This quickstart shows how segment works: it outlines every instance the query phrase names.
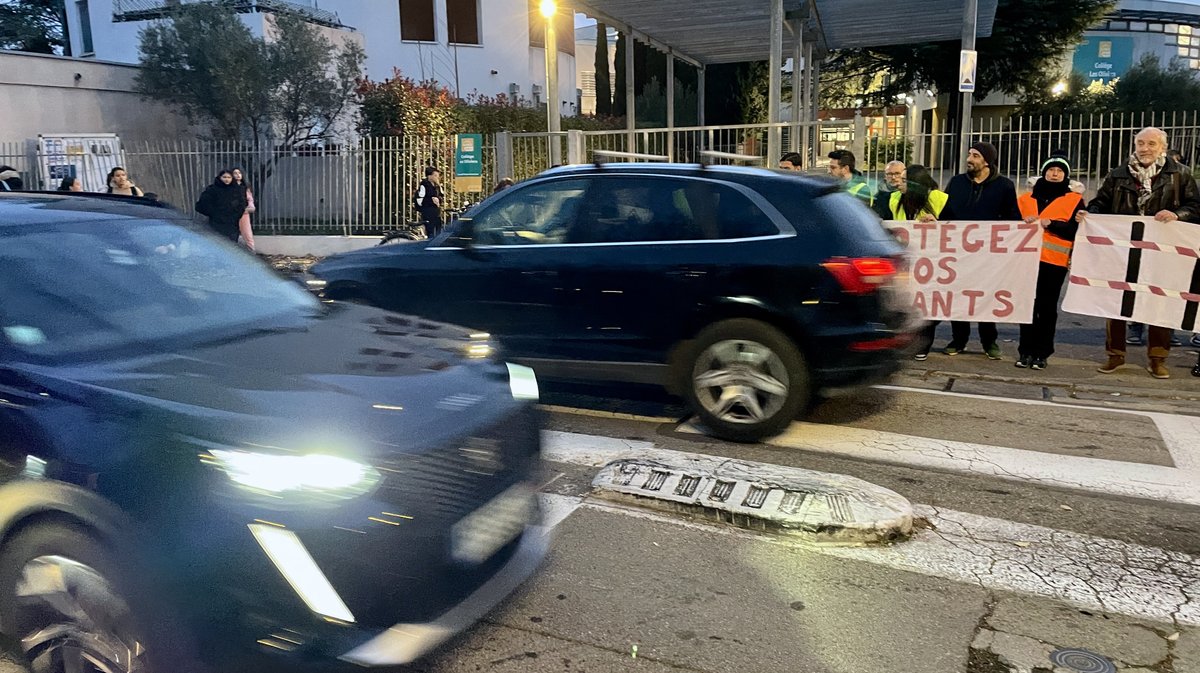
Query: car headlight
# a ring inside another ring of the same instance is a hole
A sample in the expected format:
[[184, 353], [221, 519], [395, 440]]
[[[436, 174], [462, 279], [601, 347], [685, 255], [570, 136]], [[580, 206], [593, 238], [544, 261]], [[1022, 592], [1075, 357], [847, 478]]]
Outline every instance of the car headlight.
[[370, 466], [347, 458], [325, 454], [287, 455], [238, 450], [210, 449], [203, 460], [223, 471], [235, 485], [256, 493], [271, 496], [305, 495], [341, 499], [356, 497], [370, 492], [381, 479], [379, 472]]

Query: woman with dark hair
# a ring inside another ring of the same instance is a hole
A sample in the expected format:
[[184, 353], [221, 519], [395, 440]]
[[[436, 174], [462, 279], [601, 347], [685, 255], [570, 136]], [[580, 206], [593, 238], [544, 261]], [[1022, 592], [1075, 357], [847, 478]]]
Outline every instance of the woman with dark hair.
[[891, 193], [889, 205], [893, 220], [915, 220], [928, 221], [940, 217], [948, 199], [948, 195], [940, 189], [926, 167], [914, 164], [905, 168], [905, 179], [898, 184], [897, 190]]
[[206, 188], [195, 206], [197, 212], [208, 217], [210, 226], [220, 235], [235, 242], [239, 239], [239, 222], [247, 208], [246, 190], [235, 184], [232, 170], [222, 170], [211, 185]]
[[232, 173], [235, 184], [244, 189], [247, 202], [247, 206], [245, 211], [239, 221], [239, 234], [244, 245], [252, 251], [255, 249], [255, 245], [251, 223], [250, 214], [255, 212], [256, 208], [252, 191], [247, 181], [245, 180], [243, 172], [240, 168], [233, 168]]
[[63, 192], [79, 192], [83, 191], [82, 184], [76, 177], [64, 177], [56, 191]]
[[144, 193], [128, 178], [128, 174], [125, 168], [118, 166], [110, 170], [106, 179], [107, 193], [112, 194], [141, 197]]
[[497, 193], [502, 191], [514, 185], [515, 184], [512, 178], [505, 177], [499, 180], [494, 189], [493, 193]]
[[[904, 179], [897, 186], [897, 190], [891, 193], [889, 205], [893, 220], [924, 221], [932, 221], [941, 216], [948, 200], [948, 195], [940, 189], [926, 167], [914, 164], [906, 167]], [[923, 330], [921, 338], [923, 349], [913, 356], [919, 361], [926, 360], [935, 336], [937, 322], [929, 322]]]

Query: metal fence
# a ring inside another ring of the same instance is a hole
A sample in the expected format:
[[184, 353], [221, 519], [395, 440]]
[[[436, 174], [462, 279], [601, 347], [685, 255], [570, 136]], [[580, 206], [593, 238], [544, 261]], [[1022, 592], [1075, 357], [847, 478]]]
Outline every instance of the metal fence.
[[[169, 141], [124, 144], [124, 156], [131, 178], [143, 189], [187, 211], [221, 168], [240, 167], [246, 173], [256, 196], [255, 229], [264, 233], [376, 233], [418, 218], [412, 202], [425, 165], [441, 168], [449, 208], [459, 208], [488, 194], [498, 178], [528, 179], [552, 166], [556, 155], [564, 162], [592, 162], [597, 150], [656, 155], [680, 162], [701, 162], [705, 150], [760, 157], [754, 164], [774, 166], [779, 157], [765, 157], [770, 133], [779, 133], [781, 151], [800, 150], [809, 171], [821, 171], [832, 149], [851, 149], [858, 155], [860, 170], [881, 183], [884, 164], [891, 160], [928, 165], [941, 186], [958, 170], [957, 135], [941, 128], [910, 134], [896, 117], [885, 121], [856, 119], [798, 124], [716, 126], [580, 132], [499, 134], [485, 138], [483, 150], [483, 194], [457, 192], [454, 171], [455, 137], [366, 138], [350, 144], [283, 148], [266, 145]], [[1136, 132], [1146, 126], [1158, 126], [1168, 134], [1171, 146], [1193, 160], [1200, 159], [1200, 112], [1164, 114], [1121, 114], [977, 120], [967, 140], [992, 142], [999, 150], [999, 172], [1013, 179], [1021, 190], [1052, 150], [1065, 150], [1075, 169], [1073, 175], [1093, 193], [1109, 170], [1127, 160]], [[55, 188], [41, 171], [36, 142], [0, 143], [0, 162], [18, 169], [28, 189]]]
[[[448, 137], [366, 138], [352, 144], [286, 148], [256, 147], [235, 143], [149, 143], [126, 145], [125, 154], [130, 174], [144, 190], [155, 192], [161, 199], [187, 210], [222, 168], [242, 167], [255, 196], [257, 210], [254, 219], [255, 229], [270, 233], [372, 233], [387, 230], [417, 218], [413, 201], [426, 166], [435, 166], [442, 170], [447, 207], [456, 208], [482, 195], [456, 192], [453, 160], [455, 139]], [[494, 147], [484, 144], [485, 188], [491, 186]]]

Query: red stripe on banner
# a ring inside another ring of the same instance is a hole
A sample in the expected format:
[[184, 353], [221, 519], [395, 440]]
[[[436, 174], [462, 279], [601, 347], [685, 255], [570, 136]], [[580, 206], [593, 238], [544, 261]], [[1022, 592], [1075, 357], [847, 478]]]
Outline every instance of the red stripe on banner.
[[1075, 275], [1071, 275], [1069, 278], [1070, 282], [1074, 284], [1078, 284], [1086, 286], [1090, 286], [1090, 282], [1084, 277]]
[[1200, 258], [1200, 251], [1189, 248], [1177, 246], [1175, 248], [1176, 253], [1182, 256], [1194, 258]]
[[1181, 297], [1185, 300], [1191, 302], [1200, 302], [1200, 294], [1198, 294], [1187, 292], [1182, 292]]
[[1149, 289], [1152, 294], [1165, 297], [1169, 295], [1163, 288], [1155, 286], [1149, 286]]
[[1160, 246], [1156, 243], [1147, 241], [1131, 241], [1131, 245], [1133, 248], [1142, 249], [1153, 250], [1157, 251], [1161, 250]]
[[1132, 287], [1130, 283], [1126, 282], [1116, 281], [1108, 281], [1108, 285], [1110, 289], [1126, 291], [1132, 291]]
[[1087, 236], [1087, 240], [1091, 243], [1095, 245], [1113, 245], [1114, 243], [1112, 239], [1106, 237], [1096, 236]]

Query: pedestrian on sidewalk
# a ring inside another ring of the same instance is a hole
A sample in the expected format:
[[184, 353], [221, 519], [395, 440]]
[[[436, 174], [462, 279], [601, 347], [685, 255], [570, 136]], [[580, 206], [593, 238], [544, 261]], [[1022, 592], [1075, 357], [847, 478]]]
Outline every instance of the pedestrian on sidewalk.
[[1020, 326], [1017, 367], [1044, 370], [1054, 350], [1054, 340], [1058, 315], [1058, 300], [1067, 275], [1070, 257], [1078, 227], [1076, 216], [1086, 205], [1081, 195], [1071, 188], [1071, 167], [1064, 151], [1056, 151], [1042, 165], [1042, 176], [1035, 184], [1031, 192], [1023, 194], [1018, 200], [1020, 210], [1027, 223], [1039, 223], [1042, 229], [1042, 242], [1032, 322]]
[[[888, 209], [886, 219], [902, 221], [919, 221], [924, 222], [935, 221], [942, 213], [949, 197], [938, 188], [938, 184], [925, 166], [915, 164], [901, 170], [901, 180], [894, 182], [896, 189], [888, 195]], [[931, 349], [938, 321], [926, 322], [921, 335], [922, 349], [914, 355], [914, 359], [921, 361], [926, 360]]]
[[845, 191], [860, 200], [869, 207], [873, 206], [874, 189], [871, 184], [856, 167], [856, 156], [851, 152], [845, 149], [832, 151], [827, 155], [830, 161], [828, 168], [829, 174], [841, 182]]
[[442, 211], [444, 194], [440, 184], [441, 172], [433, 166], [427, 166], [425, 170], [425, 177], [420, 183], [416, 198], [416, 205], [421, 216], [426, 232], [427, 237], [431, 239], [441, 232], [442, 226]]
[[[1077, 218], [1080, 223], [1086, 222], [1086, 213], [1154, 216], [1155, 220], [1162, 223], [1185, 222], [1200, 222], [1200, 196], [1195, 178], [1185, 167], [1167, 156], [1168, 136], [1163, 130], [1147, 126], [1136, 135], [1134, 152], [1125, 163], [1109, 172], [1096, 196]], [[1148, 372], [1156, 378], [1165, 379], [1171, 375], [1165, 364], [1170, 352], [1172, 329], [1151, 325], [1147, 327]], [[1107, 374], [1117, 371], [1126, 362], [1126, 320], [1108, 319], [1106, 341], [1107, 362], [1097, 370]]]
[[128, 174], [125, 168], [118, 166], [110, 170], [106, 179], [107, 193], [110, 194], [140, 197], [144, 195], [142, 191], [129, 179]]
[[13, 167], [6, 165], [0, 165], [0, 191], [21, 191], [23, 188], [23, 181], [18, 171]]
[[[949, 199], [941, 219], [971, 221], [1018, 221], [1023, 219], [1018, 206], [1015, 186], [1012, 181], [998, 173], [998, 151], [992, 143], [980, 142], [971, 146], [968, 153], [966, 173], [957, 175], [951, 179], [946, 191]], [[998, 331], [995, 324], [980, 322], [978, 326], [979, 337], [987, 357], [992, 360], [1000, 360], [1002, 356], [998, 341]], [[947, 355], [956, 355], [964, 350], [970, 338], [970, 322], [952, 321], [952, 340], [942, 351]]]
[[210, 227], [220, 235], [236, 243], [239, 236], [239, 222], [247, 208], [246, 189], [235, 184], [232, 170], [222, 170], [216, 177], [213, 183], [205, 189], [195, 206], [195, 210], [208, 218]]
[[81, 181], [77, 178], [73, 177], [64, 177], [56, 191], [65, 192], [82, 192], [83, 190]]
[[499, 180], [496, 185], [493, 191], [493, 194], [503, 191], [507, 189], [515, 184], [512, 178], [504, 177]]
[[906, 182], [906, 168], [903, 162], [894, 160], [887, 163], [884, 170], [884, 181], [880, 188], [875, 194], [873, 208], [882, 220], [894, 219], [891, 204], [891, 196], [899, 191]]
[[252, 191], [240, 168], [233, 168], [232, 173], [235, 184], [244, 189], [247, 203], [247, 207], [239, 221], [238, 226], [241, 242], [251, 251], [255, 251], [255, 244], [251, 222], [251, 213], [257, 212]]

